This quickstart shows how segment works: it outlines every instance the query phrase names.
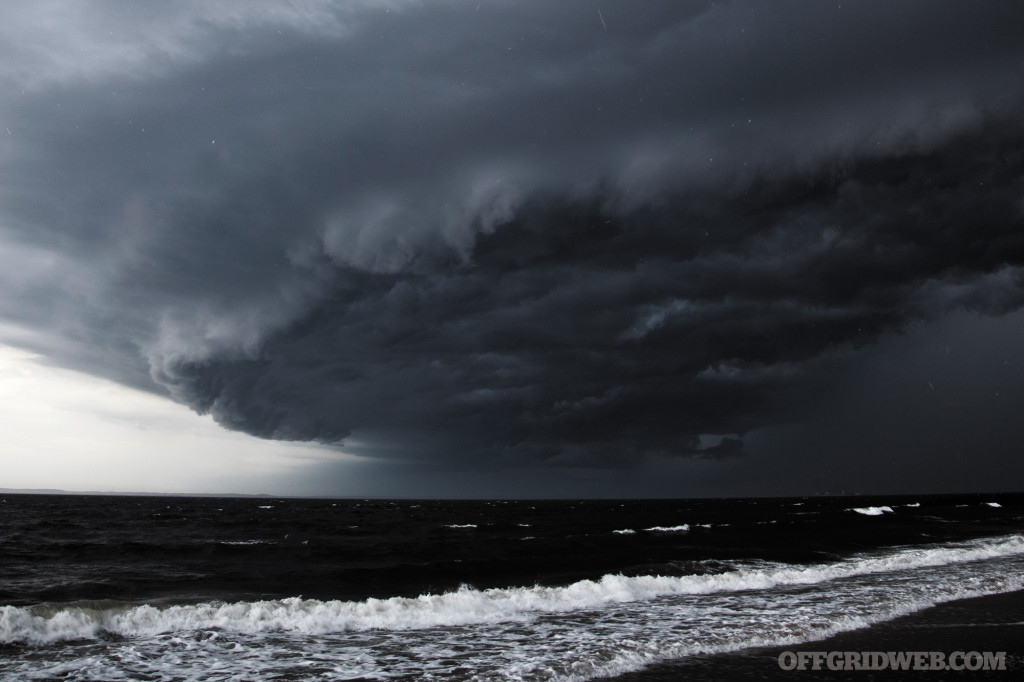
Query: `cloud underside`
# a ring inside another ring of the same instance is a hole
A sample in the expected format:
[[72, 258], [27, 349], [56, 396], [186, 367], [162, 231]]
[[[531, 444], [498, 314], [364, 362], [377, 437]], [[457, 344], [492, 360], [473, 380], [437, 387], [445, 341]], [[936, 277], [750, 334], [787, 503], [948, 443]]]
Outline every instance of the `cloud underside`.
[[881, 335], [961, 308], [996, 315], [1018, 308], [1024, 299], [1020, 132], [995, 122], [935, 150], [858, 162], [840, 172], [831, 167], [796, 177], [766, 178], [732, 194], [697, 192], [665, 195], [654, 205], [623, 212], [610, 207], [604, 197], [527, 196], [508, 219], [475, 237], [468, 258], [421, 264], [411, 272], [373, 273], [335, 266], [329, 293], [298, 321], [268, 336], [251, 358], [173, 363], [159, 377], [186, 402], [228, 426], [268, 438], [339, 441], [355, 433], [398, 434], [404, 450], [517, 453], [545, 459], [578, 452], [694, 454], [700, 433], [742, 433], [789, 416], [818, 389], [829, 358], [869, 346]]
[[672, 3], [598, 15], [590, 3], [416, 7], [367, 3], [342, 17], [325, 5], [293, 16], [253, 10], [193, 22], [171, 21], [158, 51], [142, 40], [130, 59], [52, 60], [12, 53], [0, 78], [25, 81], [24, 97], [2, 105], [9, 121], [0, 202], [8, 256], [0, 315], [31, 334], [15, 340], [64, 364], [168, 394], [229, 428], [268, 438], [342, 444], [367, 455], [440, 461], [614, 465], [653, 454], [725, 457], [743, 452], [742, 433], [800, 417], [828, 388], [837, 364], [914, 322], [964, 310], [999, 316], [1024, 304], [1024, 128], [1021, 124], [1021, 11], [1011, 2], [972, 8], [940, 3], [844, 8], [788, 5], [767, 14], [757, 3]]

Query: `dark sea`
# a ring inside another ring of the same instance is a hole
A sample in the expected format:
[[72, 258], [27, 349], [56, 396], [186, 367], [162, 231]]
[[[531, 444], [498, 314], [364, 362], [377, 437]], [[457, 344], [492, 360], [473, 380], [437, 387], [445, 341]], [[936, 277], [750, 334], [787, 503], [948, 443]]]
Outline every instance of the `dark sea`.
[[614, 676], [693, 656], [779, 645], [797, 645], [911, 614], [941, 602], [1024, 589], [1024, 495], [793, 498], [789, 499], [555, 501], [419, 501], [40, 495], [0, 495], [0, 680], [587, 680]]

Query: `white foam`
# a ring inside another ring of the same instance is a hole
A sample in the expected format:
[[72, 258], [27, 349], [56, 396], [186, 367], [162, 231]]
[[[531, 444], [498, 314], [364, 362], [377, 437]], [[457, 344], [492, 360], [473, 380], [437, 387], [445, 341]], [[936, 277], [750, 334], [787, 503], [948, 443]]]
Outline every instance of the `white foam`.
[[689, 531], [690, 527], [688, 523], [676, 526], [669, 527], [661, 526], [657, 526], [649, 528], [644, 529], [645, 531], [656, 532], [684, 532]]
[[1002, 506], [1000, 503], [996, 502], [986, 502], [985, 504], [991, 507], [997, 508], [1001, 508]]
[[[661, 638], [656, 644], [651, 642], [642, 643], [628, 640], [613, 653], [576, 666], [577, 671], [556, 675], [550, 678], [554, 682], [588, 682], [593, 679], [612, 677], [641, 670], [653, 664], [700, 654], [719, 654], [754, 648], [788, 646], [820, 641], [837, 634], [859, 629], [922, 610], [944, 601], [979, 596], [987, 592], [967, 589], [944, 594], [938, 600], [920, 599], [892, 601], [878, 600], [872, 612], [853, 615], [830, 613], [828, 618], [810, 622], [793, 615], [793, 609], [783, 609], [781, 613], [774, 615], [774, 628], [761, 617], [750, 630], [733, 627], [726, 629], [726, 637], [719, 634], [725, 628], [717, 627], [714, 632], [704, 632], [705, 637]], [[528, 673], [534, 672], [525, 666], [524, 674], [511, 678], [522, 681], [536, 679]]]
[[245, 633], [284, 632], [315, 634], [377, 630], [407, 630], [446, 626], [532, 620], [538, 614], [569, 612], [601, 608], [611, 604], [643, 601], [665, 596], [735, 592], [781, 586], [814, 584], [860, 575], [895, 572], [1024, 554], [1024, 535], [1013, 535], [929, 548], [906, 548], [879, 555], [867, 555], [821, 565], [768, 564], [713, 574], [674, 576], [646, 575], [638, 576], [606, 575], [598, 580], [585, 580], [559, 587], [539, 586], [481, 590], [464, 587], [450, 593], [349, 602], [294, 598], [253, 602], [189, 604], [160, 608], [148, 605], [47, 605], [25, 608], [10, 606], [0, 607], [0, 642], [25, 642], [40, 643], [77, 639], [94, 639], [103, 631], [125, 636], [150, 636], [162, 633], [218, 628], [224, 631]]
[[847, 511], [853, 511], [864, 515], [873, 516], [879, 516], [885, 513], [892, 513], [893, 511], [891, 507], [887, 506], [877, 506], [879, 507], [874, 507], [852, 508]]
[[615, 534], [630, 535], [636, 533], [636, 530], [627, 528], [628, 529], [613, 530], [612, 532]]
[[477, 524], [449, 524], [445, 527], [456, 529], [462, 529], [477, 528]]
[[920, 506], [920, 503], [914, 502], [916, 503], [910, 503], [903, 505], [906, 507], [913, 507], [915, 508]]

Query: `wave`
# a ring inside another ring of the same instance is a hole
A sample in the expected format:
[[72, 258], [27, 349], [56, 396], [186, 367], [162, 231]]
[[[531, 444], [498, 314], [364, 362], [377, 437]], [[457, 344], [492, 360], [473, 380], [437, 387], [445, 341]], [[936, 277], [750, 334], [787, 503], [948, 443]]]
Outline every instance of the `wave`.
[[987, 502], [983, 504], [985, 504], [988, 506], [996, 508], [1001, 508], [1002, 506], [1000, 503], [996, 502]]
[[217, 602], [161, 607], [123, 603], [44, 604], [31, 607], [0, 606], [0, 643], [46, 643], [66, 640], [95, 639], [105, 634], [129, 637], [208, 629], [247, 633], [270, 632], [294, 632], [306, 634], [377, 630], [411, 630], [435, 627], [532, 620], [536, 615], [601, 608], [610, 604], [642, 601], [672, 595], [704, 594], [773, 588], [779, 586], [819, 583], [858, 575], [895, 572], [1024, 554], [1024, 534], [925, 548], [901, 548], [882, 555], [866, 555], [821, 565], [770, 564], [732, 569], [721, 573], [677, 576], [643, 575], [639, 576], [607, 575], [598, 580], [584, 580], [558, 587], [540, 586], [479, 590], [466, 586], [449, 593], [348, 602], [293, 598], [248, 602], [226, 603]]
[[882, 515], [884, 513], [892, 513], [893, 509], [888, 506], [879, 506], [877, 507], [852, 508], [847, 511], [853, 511], [863, 515], [876, 516]]
[[463, 529], [478, 528], [477, 524], [447, 524], [445, 527], [455, 529]]
[[681, 524], [681, 525], [669, 527], [661, 526], [657, 526], [644, 529], [645, 531], [654, 532], [685, 532], [690, 530], [689, 524]]

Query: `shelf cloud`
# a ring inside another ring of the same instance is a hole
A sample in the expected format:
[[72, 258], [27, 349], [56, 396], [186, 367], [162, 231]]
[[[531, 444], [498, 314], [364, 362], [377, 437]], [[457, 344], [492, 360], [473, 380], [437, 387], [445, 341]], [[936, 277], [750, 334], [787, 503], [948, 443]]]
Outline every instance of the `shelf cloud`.
[[44, 354], [50, 361], [172, 397], [228, 428], [271, 439], [317, 441], [378, 458], [400, 457], [443, 466], [628, 466], [652, 456], [743, 457], [745, 433], [803, 418], [837, 377], [836, 358], [870, 356], [877, 344], [921, 320], [941, 320], [964, 311], [1002, 317], [1024, 304], [1024, 12], [1016, 2], [796, 3], [653, 1], [634, 6], [581, 2], [178, 3], [163, 6], [56, 2], [11, 5], [1, 10], [0, 257], [2, 340]]

